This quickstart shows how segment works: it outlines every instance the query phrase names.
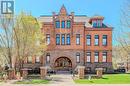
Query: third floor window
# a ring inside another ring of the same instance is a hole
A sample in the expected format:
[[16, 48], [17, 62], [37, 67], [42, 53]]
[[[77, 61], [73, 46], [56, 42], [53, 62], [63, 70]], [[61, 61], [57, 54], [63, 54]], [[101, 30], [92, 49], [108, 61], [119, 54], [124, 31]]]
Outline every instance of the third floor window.
[[95, 35], [95, 44], [94, 42], [95, 46], [97, 46], [99, 45], [99, 35]]
[[103, 38], [102, 43], [102, 45], [105, 46], [107, 45], [107, 35], [103, 35], [102, 40]]
[[79, 45], [80, 45], [80, 34], [76, 34], [76, 44]]
[[56, 28], [60, 28], [60, 21], [56, 21], [55, 26], [56, 24]]
[[71, 21], [69, 20], [67, 20], [67, 24], [66, 25], [68, 26], [66, 26], [68, 29], [71, 28]]
[[91, 35], [87, 35], [86, 37], [87, 41], [86, 39], [86, 43], [89, 47], [91, 44]]
[[62, 21], [61, 26], [61, 28], [65, 28], [65, 21]]
[[62, 43], [60, 44], [65, 45], [65, 34], [62, 34], [62, 38], [61, 36], [62, 40]]
[[47, 34], [46, 37], [46, 41], [47, 45], [50, 44], [50, 34]]
[[56, 45], [60, 45], [60, 34], [56, 34]]
[[70, 34], [67, 34], [66, 43], [68, 45], [70, 45]]

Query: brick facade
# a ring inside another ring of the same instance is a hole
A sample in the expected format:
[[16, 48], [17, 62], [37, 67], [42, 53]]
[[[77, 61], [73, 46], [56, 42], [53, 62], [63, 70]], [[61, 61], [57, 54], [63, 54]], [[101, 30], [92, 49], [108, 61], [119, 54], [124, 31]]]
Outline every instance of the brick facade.
[[[42, 64], [36, 67], [40, 67], [42, 65], [47, 65], [51, 66], [51, 68], [55, 69], [55, 63], [58, 58], [62, 57], [70, 59], [70, 60], [72, 64], [72, 70], [76, 68], [77, 65], [81, 65], [85, 66], [86, 70], [88, 69], [86, 68], [90, 68], [91, 72], [95, 72], [95, 68], [102, 67], [106, 69], [106, 72], [111, 72], [112, 70], [112, 27], [110, 27], [104, 24], [103, 21], [104, 18], [101, 16], [88, 17], [83, 15], [74, 15], [73, 11], [69, 14], [68, 14], [66, 9], [63, 5], [59, 12], [57, 15], [54, 11], [52, 16], [41, 16], [37, 19], [42, 23], [42, 25], [41, 29], [45, 36], [49, 35], [49, 41], [46, 39], [48, 41], [47, 50], [45, 54], [41, 57], [40, 64]], [[87, 40], [86, 35], [90, 35], [91, 37], [91, 43], [89, 47], [87, 44]], [[100, 27], [94, 27], [93, 25], [93, 21], [100, 21]], [[60, 34], [60, 43], [58, 46], [56, 43], [56, 35], [59, 34]], [[107, 35], [107, 43], [104, 47], [103, 42], [103, 35]], [[95, 46], [95, 35], [97, 35], [99, 36], [98, 41], [99, 45], [97, 46]], [[107, 51], [106, 62], [103, 62], [103, 54], [104, 50], [106, 53]], [[87, 52], [91, 52], [90, 58], [90, 62], [87, 62]], [[67, 34], [71, 35], [70, 36], [70, 44], [67, 45]], [[98, 62], [95, 62], [95, 52], [98, 52]], [[76, 58], [77, 58], [76, 54], [79, 53], [79, 61], [78, 63]], [[69, 20], [70, 22], [70, 26], [68, 29], [67, 25], [67, 21]], [[77, 34], [81, 34], [79, 36], [79, 41], [76, 37]], [[58, 26], [56, 28], [56, 22], [61, 24]], [[63, 41], [62, 40], [62, 33], [65, 36]], [[76, 41], [77, 39], [79, 42], [79, 44], [77, 46]], [[62, 42], [66, 41], [65, 42], [63, 45]], [[47, 55], [47, 54], [49, 54], [48, 58]], [[34, 59], [36, 58], [34, 57], [33, 57]], [[49, 62], [46, 61], [49, 60]], [[27, 61], [24, 62], [27, 63]], [[35, 61], [32, 62], [35, 63]], [[63, 21], [63, 26], [62, 24]]]

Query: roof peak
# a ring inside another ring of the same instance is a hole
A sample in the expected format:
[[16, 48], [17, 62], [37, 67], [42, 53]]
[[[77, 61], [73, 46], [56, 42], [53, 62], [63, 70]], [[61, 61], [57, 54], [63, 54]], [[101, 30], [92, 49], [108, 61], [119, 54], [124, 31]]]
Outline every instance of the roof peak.
[[60, 10], [60, 13], [58, 14], [62, 15], [66, 15], [67, 13], [67, 11], [64, 5], [65, 4], [63, 4]]

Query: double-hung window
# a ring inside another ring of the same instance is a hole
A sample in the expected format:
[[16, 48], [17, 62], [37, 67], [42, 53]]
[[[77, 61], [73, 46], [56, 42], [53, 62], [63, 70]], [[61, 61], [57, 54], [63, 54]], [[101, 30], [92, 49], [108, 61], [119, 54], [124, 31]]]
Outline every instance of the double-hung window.
[[67, 27], [66, 25], [67, 29], [71, 28], [71, 21], [69, 20], [67, 20]]
[[107, 62], [107, 52], [104, 52], [102, 53], [103, 59], [102, 63], [103, 62]]
[[46, 37], [46, 42], [48, 46], [50, 43], [50, 34], [47, 34]]
[[66, 43], [68, 45], [70, 45], [70, 34], [67, 34]]
[[98, 46], [99, 44], [99, 35], [95, 35], [95, 46]]
[[76, 53], [76, 62], [79, 63], [80, 61], [80, 53]]
[[89, 47], [91, 44], [91, 35], [87, 35], [86, 37], [87, 41], [86, 39], [86, 43]]
[[99, 60], [99, 52], [95, 52], [95, 62], [98, 62]]
[[56, 45], [60, 45], [60, 34], [56, 34]]
[[62, 21], [61, 26], [61, 28], [65, 28], [65, 21]]
[[55, 24], [56, 28], [60, 28], [60, 21], [56, 21]]
[[46, 62], [49, 63], [50, 61], [50, 53], [47, 53], [46, 58]]
[[105, 46], [107, 45], [107, 35], [103, 35], [102, 40], [102, 45]]
[[91, 62], [91, 52], [87, 52], [87, 62]]
[[79, 45], [80, 45], [80, 34], [76, 34], [76, 44]]
[[62, 43], [60, 44], [65, 45], [65, 34], [62, 34], [62, 38], [61, 36], [62, 40], [61, 38]]

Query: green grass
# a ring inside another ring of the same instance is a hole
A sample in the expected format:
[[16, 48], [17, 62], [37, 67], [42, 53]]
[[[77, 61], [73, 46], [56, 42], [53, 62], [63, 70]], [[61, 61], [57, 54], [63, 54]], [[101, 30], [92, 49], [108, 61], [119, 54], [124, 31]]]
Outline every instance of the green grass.
[[111, 74], [107, 75], [103, 75], [103, 78], [101, 79], [90, 79], [92, 80], [84, 79], [79, 79], [75, 80], [74, 79], [75, 83], [82, 84], [130, 84], [130, 74]]
[[15, 82], [15, 84], [48, 84], [50, 82], [47, 80], [36, 79], [32, 79], [34, 80], [30, 80], [20, 81]]

